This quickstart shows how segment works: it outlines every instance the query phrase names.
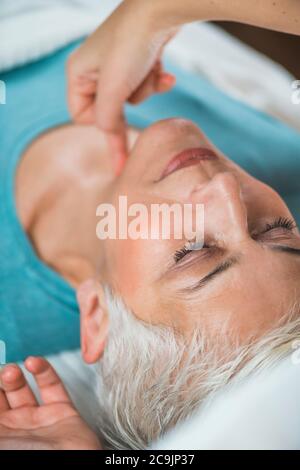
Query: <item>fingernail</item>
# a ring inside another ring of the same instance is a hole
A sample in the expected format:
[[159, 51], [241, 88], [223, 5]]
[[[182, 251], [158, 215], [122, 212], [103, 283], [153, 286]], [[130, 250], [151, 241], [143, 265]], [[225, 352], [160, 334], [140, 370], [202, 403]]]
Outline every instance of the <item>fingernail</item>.
[[168, 85], [173, 85], [171, 84], [175, 83], [176, 79], [173, 75], [164, 73], [164, 74], [161, 75], [160, 79], [160, 83], [162, 83]]

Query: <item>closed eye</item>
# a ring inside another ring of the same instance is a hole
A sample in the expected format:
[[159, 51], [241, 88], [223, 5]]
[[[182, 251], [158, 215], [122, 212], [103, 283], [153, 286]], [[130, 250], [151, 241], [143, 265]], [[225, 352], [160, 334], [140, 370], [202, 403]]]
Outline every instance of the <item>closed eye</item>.
[[192, 243], [189, 242], [189, 243], [180, 249], [175, 252], [173, 257], [176, 264], [177, 264], [186, 256], [191, 253], [195, 251], [202, 251], [210, 249], [210, 247], [209, 246], [204, 244], [201, 248], [194, 248]]
[[[279, 217], [271, 223], [266, 224], [265, 228], [261, 231], [257, 233], [253, 234], [253, 239], [257, 239], [261, 236], [278, 229], [282, 229], [288, 232], [293, 232], [297, 227], [295, 221], [291, 218]], [[193, 243], [189, 242], [180, 249], [175, 252], [173, 258], [176, 265], [185, 257], [189, 254], [196, 250], [199, 250], [199, 248], [194, 248]], [[210, 249], [209, 245], [205, 245], [200, 249]]]
[[291, 232], [297, 228], [297, 226], [294, 220], [290, 218], [278, 217], [280, 218], [275, 219], [274, 222], [266, 224], [266, 226], [262, 233], [267, 233], [273, 230], [280, 228], [282, 228], [286, 230]]

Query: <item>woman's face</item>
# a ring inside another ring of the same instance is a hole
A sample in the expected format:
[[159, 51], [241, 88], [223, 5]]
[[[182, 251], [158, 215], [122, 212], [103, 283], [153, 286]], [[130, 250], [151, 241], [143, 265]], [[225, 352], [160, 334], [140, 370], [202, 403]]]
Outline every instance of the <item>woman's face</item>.
[[[157, 123], [143, 132], [136, 142], [124, 171], [113, 185], [109, 202], [118, 207], [118, 195], [127, 195], [128, 203], [159, 204], [187, 203], [204, 205], [204, 248], [190, 251], [189, 240], [181, 239], [121, 239], [103, 241], [104, 281], [108, 282], [138, 317], [147, 322], [170, 325], [183, 332], [189, 333], [195, 329], [198, 323], [213, 332], [228, 329], [243, 338], [250, 334], [261, 333], [281, 317], [300, 296], [300, 237], [291, 214], [283, 201], [274, 190], [250, 176], [215, 149], [199, 129], [190, 122], [176, 119]], [[200, 149], [191, 152], [181, 153], [187, 149]]]

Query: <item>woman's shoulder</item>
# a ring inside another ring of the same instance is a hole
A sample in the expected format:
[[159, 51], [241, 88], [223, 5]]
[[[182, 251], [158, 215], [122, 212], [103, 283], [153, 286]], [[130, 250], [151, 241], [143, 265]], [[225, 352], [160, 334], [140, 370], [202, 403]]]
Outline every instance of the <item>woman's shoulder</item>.
[[93, 127], [69, 124], [51, 129], [39, 136], [26, 150], [22, 156], [16, 174], [16, 203], [23, 228], [28, 229], [37, 211], [45, 199], [49, 200], [59, 195], [61, 191], [67, 190], [71, 187], [81, 186], [90, 178], [95, 177], [95, 174], [104, 173], [110, 171], [103, 137], [98, 130]]

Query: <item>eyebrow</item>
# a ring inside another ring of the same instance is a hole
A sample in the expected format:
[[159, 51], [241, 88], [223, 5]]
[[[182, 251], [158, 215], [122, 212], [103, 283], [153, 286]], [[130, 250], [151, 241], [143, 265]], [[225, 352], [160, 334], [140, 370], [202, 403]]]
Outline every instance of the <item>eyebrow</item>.
[[278, 252], [288, 253], [296, 256], [300, 256], [300, 250], [299, 248], [295, 248], [283, 245], [273, 245], [269, 248], [272, 249], [274, 251], [280, 251]]
[[215, 269], [214, 269], [199, 281], [193, 285], [182, 289], [183, 292], [192, 292], [197, 290], [203, 287], [209, 282], [219, 275], [227, 271], [231, 268], [239, 263], [239, 256], [235, 256], [228, 259], [217, 265]]
[[[214, 269], [204, 277], [196, 283], [191, 286], [183, 288], [181, 292], [193, 292], [198, 290], [205, 286], [219, 275], [224, 273], [233, 267], [239, 264], [240, 255], [237, 255], [228, 259], [217, 265], [215, 269]], [[273, 245], [268, 248], [274, 251], [286, 253], [291, 254], [295, 256], [300, 256], [300, 249], [287, 246], [283, 245]]]

